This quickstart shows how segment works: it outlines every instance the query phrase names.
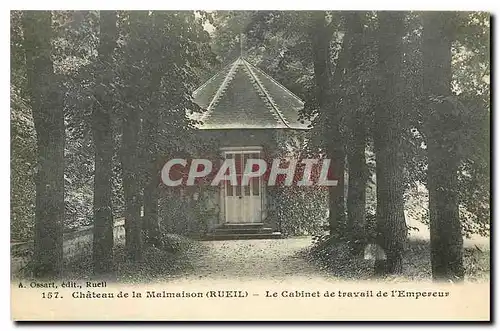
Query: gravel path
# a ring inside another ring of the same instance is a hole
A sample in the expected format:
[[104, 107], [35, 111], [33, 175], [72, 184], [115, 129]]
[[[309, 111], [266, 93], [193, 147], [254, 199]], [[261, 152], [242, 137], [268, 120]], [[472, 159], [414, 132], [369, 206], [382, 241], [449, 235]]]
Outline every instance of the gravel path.
[[329, 278], [328, 274], [304, 259], [301, 253], [311, 244], [311, 237], [302, 237], [300, 238], [276, 239], [247, 240], [209, 241], [201, 242], [202, 250], [197, 255], [192, 257], [192, 265], [195, 275], [189, 274], [183, 276], [208, 279], [221, 280], [225, 279], [236, 280], [255, 279], [280, 281], [294, 279], [304, 280], [322, 278]]
[[[311, 237], [295, 237], [297, 238], [277, 239], [248, 240], [206, 241], [199, 242], [200, 247], [189, 254], [189, 267], [175, 278], [190, 281], [240, 281], [244, 280], [261, 281], [272, 280], [273, 282], [294, 281], [304, 282], [311, 281], [318, 281], [337, 282], [339, 278], [309, 261], [305, 259], [303, 252], [312, 244]], [[475, 245], [488, 247], [487, 238], [475, 239], [465, 239], [464, 246], [468, 247]]]

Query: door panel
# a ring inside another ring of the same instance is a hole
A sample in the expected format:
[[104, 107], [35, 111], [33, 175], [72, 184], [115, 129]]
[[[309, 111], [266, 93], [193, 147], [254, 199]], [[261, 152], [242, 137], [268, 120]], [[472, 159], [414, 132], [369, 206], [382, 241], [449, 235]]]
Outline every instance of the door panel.
[[[239, 197], [240, 195], [240, 191], [237, 186], [232, 186], [229, 181], [225, 181], [225, 196], [226, 202], [225, 200], [226, 210], [226, 222], [237, 223], [241, 223], [241, 214], [239, 211], [239, 207], [240, 201]], [[226, 153], [225, 157], [228, 159], [233, 159], [238, 157], [238, 155], [233, 153]]]
[[226, 222], [233, 223], [250, 223], [261, 222], [262, 206], [262, 182], [261, 178], [251, 178], [248, 185], [242, 186], [242, 178], [246, 162], [250, 158], [260, 158], [260, 152], [230, 151], [231, 152], [225, 152], [225, 158], [234, 158], [235, 160], [238, 183], [238, 185], [233, 187], [227, 180], [224, 185], [226, 216]]

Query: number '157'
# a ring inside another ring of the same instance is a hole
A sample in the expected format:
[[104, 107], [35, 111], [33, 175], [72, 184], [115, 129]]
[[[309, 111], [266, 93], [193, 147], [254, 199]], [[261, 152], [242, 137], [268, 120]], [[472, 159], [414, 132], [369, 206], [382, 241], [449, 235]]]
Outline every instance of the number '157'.
[[59, 292], [42, 292], [42, 298], [44, 299], [48, 299], [59, 298]]

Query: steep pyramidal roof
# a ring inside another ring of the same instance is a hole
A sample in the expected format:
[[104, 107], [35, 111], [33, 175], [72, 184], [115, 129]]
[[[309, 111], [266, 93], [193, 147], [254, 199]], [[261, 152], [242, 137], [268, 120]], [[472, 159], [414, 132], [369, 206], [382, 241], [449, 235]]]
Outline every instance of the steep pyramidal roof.
[[211, 78], [193, 93], [194, 101], [205, 111], [197, 119], [204, 123], [198, 127], [202, 129], [232, 129], [255, 128], [277, 128], [308, 129], [308, 123], [299, 120], [299, 111], [304, 107], [304, 103], [295, 95], [262, 71], [241, 57], [226, 67]]

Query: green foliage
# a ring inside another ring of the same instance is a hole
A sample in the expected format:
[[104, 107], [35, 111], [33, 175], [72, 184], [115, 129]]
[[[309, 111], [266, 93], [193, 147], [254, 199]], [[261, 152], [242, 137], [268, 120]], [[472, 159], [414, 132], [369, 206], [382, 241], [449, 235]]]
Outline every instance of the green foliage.
[[33, 235], [35, 195], [34, 171], [36, 164], [36, 139], [33, 119], [26, 95], [26, 73], [22, 45], [21, 12], [13, 11], [11, 15], [11, 86], [10, 91], [11, 95], [10, 114], [11, 138], [11, 240], [22, 241], [28, 240]]
[[490, 150], [490, 118], [491, 114], [490, 103], [490, 15], [485, 12], [463, 12], [458, 16], [456, 41], [452, 50], [453, 82], [454, 88], [457, 95], [457, 107], [461, 112], [463, 124], [457, 143], [462, 160], [462, 164], [459, 170], [459, 197], [461, 208], [461, 218], [465, 220], [463, 227], [466, 234], [478, 233], [482, 235], [488, 235], [490, 226]]
[[322, 232], [324, 224], [327, 223], [328, 207], [327, 203], [328, 193], [324, 188], [314, 187], [297, 187], [281, 186], [269, 188], [268, 193], [272, 197], [271, 202], [269, 219], [274, 218], [282, 233], [289, 236], [298, 235], [310, 235]]
[[215, 223], [219, 216], [215, 207], [210, 200], [214, 200], [217, 193], [216, 189], [204, 189], [197, 193], [191, 189], [173, 190], [162, 185], [160, 189], [160, 209], [159, 211], [160, 225], [164, 232], [185, 235], [193, 235], [197, 236], [201, 233], [205, 233], [208, 229], [210, 222]]
[[[285, 235], [310, 235], [321, 233], [327, 221], [328, 213], [328, 191], [326, 187], [314, 186], [286, 186], [278, 185], [276, 186], [267, 188], [270, 199], [269, 213], [268, 217], [273, 223], [277, 224], [281, 232]], [[288, 158], [300, 159], [310, 157], [318, 157], [317, 153], [313, 156], [307, 148], [307, 141], [310, 136], [308, 132], [288, 132], [278, 137], [278, 144], [276, 152], [276, 157], [285, 159]]]
[[25, 241], [32, 236], [34, 223], [35, 191], [34, 174], [34, 170], [36, 163], [35, 153], [36, 149], [35, 132], [31, 112], [20, 97], [15, 90], [11, 89], [11, 132], [12, 136], [11, 143], [11, 240]]
[[243, 50], [244, 56], [286, 87], [296, 95], [307, 102], [307, 109], [312, 111], [314, 102], [314, 79], [309, 36], [307, 36], [310, 12], [280, 11], [220, 11], [213, 13], [215, 30], [212, 39], [212, 49], [217, 55], [221, 63], [226, 63], [240, 55], [240, 38], [243, 33]]

